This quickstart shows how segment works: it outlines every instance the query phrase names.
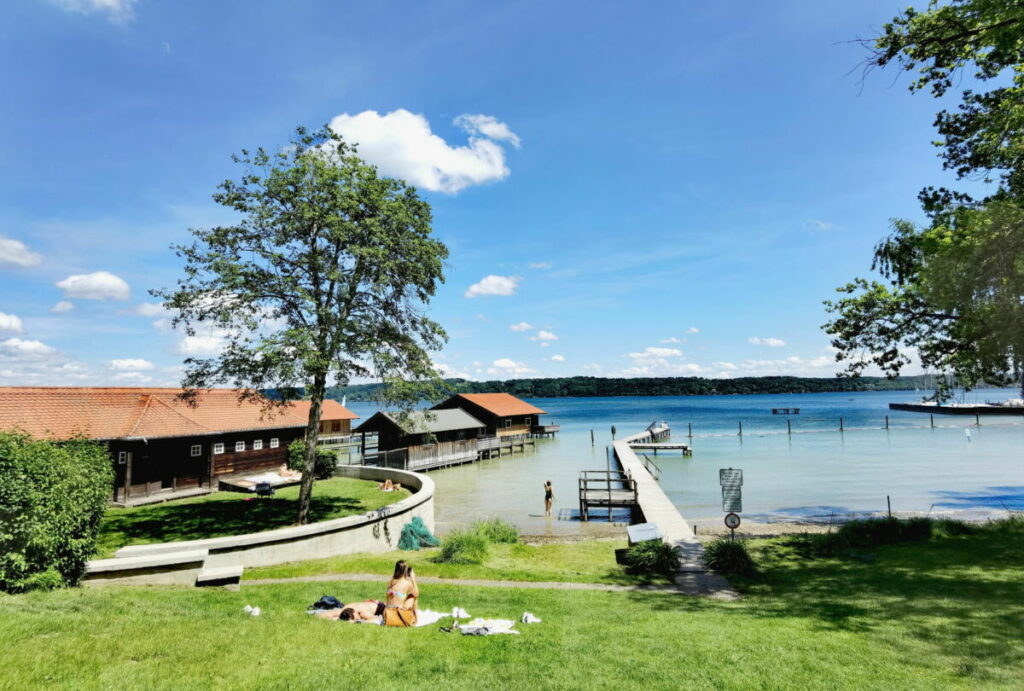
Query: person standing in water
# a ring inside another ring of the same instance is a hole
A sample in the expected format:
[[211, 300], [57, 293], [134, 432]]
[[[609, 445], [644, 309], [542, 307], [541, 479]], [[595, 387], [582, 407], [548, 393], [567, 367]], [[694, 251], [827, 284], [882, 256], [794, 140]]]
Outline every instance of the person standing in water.
[[550, 517], [552, 515], [553, 497], [553, 488], [551, 482], [547, 481], [544, 486], [545, 492], [545, 515]]

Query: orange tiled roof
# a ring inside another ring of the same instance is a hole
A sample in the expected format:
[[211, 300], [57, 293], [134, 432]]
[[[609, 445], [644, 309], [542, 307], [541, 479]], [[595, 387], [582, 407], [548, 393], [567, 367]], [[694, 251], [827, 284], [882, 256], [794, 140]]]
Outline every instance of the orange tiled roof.
[[[326, 399], [322, 402], [321, 415], [321, 421], [346, 420], [358, 419], [359, 417], [336, 401], [330, 399]], [[293, 413], [304, 419], [308, 419], [309, 411], [311, 404], [308, 400], [291, 401]]]
[[193, 407], [177, 398], [182, 390], [174, 388], [58, 387], [0, 387], [0, 430], [20, 429], [35, 437], [63, 439], [78, 435], [96, 439], [178, 437], [250, 430], [304, 427], [305, 419], [294, 407], [264, 411], [259, 403], [254, 401], [239, 402], [237, 389], [213, 389], [200, 392], [197, 406]]
[[545, 411], [507, 393], [494, 393], [472, 394], [467, 393], [457, 395], [499, 416], [546, 414]]

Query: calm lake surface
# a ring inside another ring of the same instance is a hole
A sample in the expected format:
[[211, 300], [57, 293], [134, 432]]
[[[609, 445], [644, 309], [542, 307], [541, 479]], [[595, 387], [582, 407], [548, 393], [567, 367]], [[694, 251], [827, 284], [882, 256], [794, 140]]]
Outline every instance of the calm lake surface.
[[[831, 516], [884, 511], [888, 494], [894, 511], [962, 511], [972, 516], [1005, 515], [1005, 509], [1024, 510], [1024, 417], [982, 416], [978, 427], [974, 417], [936, 415], [933, 429], [928, 415], [888, 410], [888, 403], [919, 401], [922, 391], [817, 394], [529, 399], [549, 414], [542, 419], [561, 425], [561, 432], [552, 440], [538, 440], [533, 451], [431, 472], [437, 487], [435, 506], [439, 533], [482, 517], [501, 516], [515, 523], [526, 534], [602, 533], [622, 530], [603, 522], [578, 522], [577, 478], [582, 469], [605, 469], [613, 424], [619, 438], [639, 432], [656, 420], [669, 422], [675, 441], [686, 441], [691, 428], [693, 456], [662, 452], [650, 457], [662, 470], [661, 486], [687, 519], [722, 517], [718, 469], [731, 467], [744, 469], [743, 517], [761, 521], [827, 519]], [[964, 403], [978, 403], [1017, 396], [1013, 390], [990, 390], [967, 393]], [[552, 480], [555, 490], [555, 518], [543, 517], [543, 482]], [[364, 419], [377, 410], [371, 403], [353, 402], [348, 407]], [[799, 415], [772, 415], [772, 408], [800, 408]], [[890, 430], [883, 429], [888, 414]]]

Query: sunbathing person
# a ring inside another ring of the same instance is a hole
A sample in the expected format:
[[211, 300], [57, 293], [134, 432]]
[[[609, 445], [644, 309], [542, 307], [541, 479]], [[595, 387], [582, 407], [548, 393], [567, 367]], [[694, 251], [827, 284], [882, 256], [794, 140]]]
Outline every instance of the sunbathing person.
[[286, 463], [282, 463], [279, 468], [278, 473], [282, 478], [289, 479], [300, 479], [302, 474], [298, 471], [294, 471], [289, 469]]
[[378, 485], [378, 489], [385, 492], [398, 491], [402, 489], [401, 484], [397, 483], [393, 483], [391, 479], [387, 478], [386, 480]]
[[383, 624], [383, 613], [386, 607], [385, 603], [375, 600], [368, 600], [363, 602], [350, 603], [337, 609], [319, 612], [315, 615], [324, 619], [356, 622], [361, 621]]
[[386, 606], [410, 610], [414, 610], [418, 607], [419, 591], [412, 568], [406, 561], [400, 560], [396, 563], [393, 576], [388, 585]]

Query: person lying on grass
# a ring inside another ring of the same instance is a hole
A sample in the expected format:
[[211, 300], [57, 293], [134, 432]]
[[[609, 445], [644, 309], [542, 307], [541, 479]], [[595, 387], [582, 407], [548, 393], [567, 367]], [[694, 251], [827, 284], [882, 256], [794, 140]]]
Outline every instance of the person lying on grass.
[[402, 489], [401, 483], [393, 483], [391, 479], [387, 478], [386, 480], [378, 485], [378, 489], [385, 492], [397, 491]]
[[384, 602], [370, 599], [363, 602], [344, 604], [339, 608], [315, 613], [318, 617], [329, 620], [335, 620], [355, 622], [369, 622], [384, 625], [383, 613], [386, 607]]

